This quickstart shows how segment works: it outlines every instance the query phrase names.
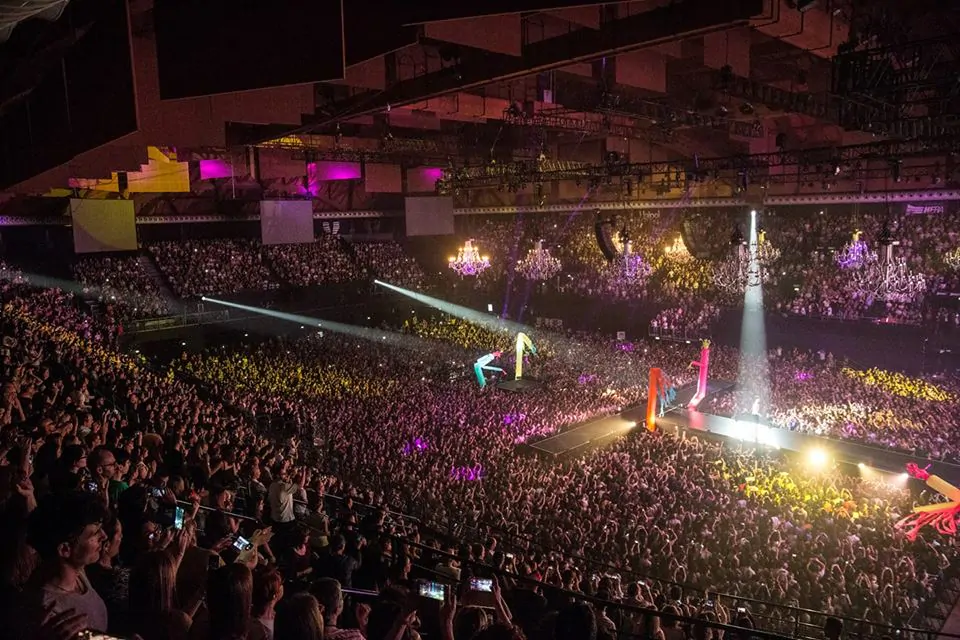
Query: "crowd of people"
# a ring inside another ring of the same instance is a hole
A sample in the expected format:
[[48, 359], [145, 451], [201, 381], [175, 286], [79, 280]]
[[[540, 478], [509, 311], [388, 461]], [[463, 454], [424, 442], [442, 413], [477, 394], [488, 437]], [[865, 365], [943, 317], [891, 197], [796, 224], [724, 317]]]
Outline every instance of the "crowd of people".
[[407, 254], [399, 243], [391, 241], [379, 241], [375, 242], [357, 242], [352, 245], [359, 261], [368, 272], [375, 277], [401, 287], [418, 290], [424, 288], [427, 283], [427, 278], [423, 269], [416, 260]]
[[651, 322], [649, 329], [650, 335], [657, 337], [688, 340], [701, 339], [710, 337], [713, 325], [719, 317], [720, 307], [711, 303], [703, 303], [665, 309], [659, 312]]
[[168, 241], [148, 245], [148, 249], [176, 295], [186, 298], [193, 298], [209, 295], [219, 295], [250, 290], [266, 290], [276, 288], [279, 284], [264, 259], [263, 248], [257, 241], [237, 239]]
[[[730, 230], [743, 227], [740, 212], [729, 210], [705, 213], [679, 210], [675, 212], [620, 212], [607, 224], [614, 247], [622, 253], [629, 238], [630, 256], [608, 260], [598, 247], [593, 213], [484, 218], [477, 221], [464, 220], [459, 236], [473, 238], [492, 263], [480, 276], [461, 279], [453, 272], [427, 275], [419, 262], [397, 241], [347, 242], [333, 235], [321, 232], [314, 243], [266, 247], [253, 240], [230, 239], [156, 243], [148, 248], [178, 296], [187, 297], [289, 286], [312, 286], [359, 281], [369, 277], [381, 277], [409, 288], [450, 287], [498, 290], [522, 279], [514, 267], [540, 239], [563, 264], [560, 274], [536, 289], [542, 294], [560, 293], [605, 302], [623, 302], [651, 307], [652, 314], [695, 305], [737, 306], [742, 303], [742, 292], [728, 283], [729, 262], [736, 253]], [[792, 212], [787, 216], [769, 210], [763, 214], [764, 244], [774, 248], [772, 259], [763, 264], [765, 307], [781, 313], [848, 320], [867, 317], [881, 321], [914, 324], [927, 320], [950, 324], [955, 319], [949, 310], [924, 304], [924, 297], [913, 300], [885, 299], [857, 290], [849, 271], [839, 267], [837, 256], [857, 229], [871, 251], [879, 251], [876, 238], [885, 230], [898, 241], [893, 254], [915, 272], [925, 274], [929, 293], [955, 291], [958, 274], [943, 258], [952, 248], [955, 214], [913, 216], [870, 213], [835, 216], [814, 211]], [[137, 316], [162, 312], [164, 305], [133, 258], [88, 259], [77, 265], [77, 276], [85, 285], [110, 296], [116, 295], [103, 281], [112, 277], [118, 293], [135, 292]]]
[[86, 257], [79, 260], [74, 264], [74, 275], [83, 288], [83, 294], [113, 308], [116, 316], [126, 319], [146, 318], [167, 315], [171, 310], [171, 302], [165, 298], [158, 284], [145, 269], [139, 257], [110, 257]]
[[331, 234], [324, 233], [318, 235], [313, 243], [275, 245], [264, 248], [266, 255], [270, 260], [276, 272], [285, 283], [294, 286], [307, 286], [333, 284], [358, 281], [362, 278], [362, 273], [356, 262], [345, 250], [341, 239]]
[[[779, 350], [769, 354], [764, 367], [757, 364], [747, 368], [763, 371], [769, 385], [769, 396], [759, 411], [779, 427], [833, 438], [850, 440], [910, 453], [926, 458], [960, 461], [960, 451], [956, 444], [956, 435], [960, 430], [960, 394], [960, 388], [952, 378], [933, 380], [907, 376], [899, 372], [876, 369], [860, 369], [838, 361], [831, 354]], [[702, 408], [707, 412], [730, 416], [754, 413], [754, 399], [748, 395], [732, 392], [709, 398]]]
[[[957, 550], [951, 538], [929, 529], [912, 541], [892, 525], [912, 508], [915, 497], [901, 485], [847, 474], [837, 468], [807, 469], [788, 455], [679, 434], [636, 430], [608, 445], [563, 462], [526, 455], [521, 445], [646, 400], [649, 368], [661, 367], [678, 387], [693, 380], [697, 347], [660, 341], [626, 343], [584, 333], [538, 332], [524, 368], [545, 385], [521, 395], [477, 385], [472, 363], [485, 354], [501, 352], [492, 365], [512, 370], [515, 333], [447, 317], [418, 317], [373, 339], [316, 330], [295, 338], [236, 343], [182, 355], [159, 369], [119, 349], [119, 324], [109, 316], [93, 317], [69, 294], [9, 279], [0, 282], [3, 398], [0, 404], [0, 498], [4, 597], [0, 622], [12, 637], [71, 640], [82, 630], [143, 638], [413, 639], [418, 626], [447, 640], [614, 638], [619, 631], [675, 640], [710, 636], [705, 624], [720, 622], [790, 634], [800, 625], [835, 627], [842, 615], [892, 625], [920, 624], [950, 577]], [[770, 387], [767, 414], [780, 426], [954, 461], [958, 389], [954, 384], [854, 366], [825, 354], [780, 351], [763, 360]], [[244, 240], [153, 244], [150, 250], [179, 296], [275, 287], [279, 281], [320, 284], [353, 279], [286, 267], [343, 249], [308, 245], [268, 249]], [[653, 260], [648, 285], [665, 303], [703, 291], [705, 319], [719, 305], [702, 259], [669, 255]], [[359, 265], [384, 265], [396, 280], [416, 274], [396, 247], [356, 250], [336, 273], [355, 274]], [[745, 366], [738, 351], [717, 346], [711, 356], [711, 378], [735, 381]], [[707, 400], [704, 411], [748, 412], [736, 393]], [[444, 583], [439, 601], [416, 597], [425, 580]], [[912, 243], [911, 263], [922, 267], [927, 244]], [[489, 597], [471, 590], [474, 580], [489, 581]], [[542, 221], [523, 232], [545, 237]], [[560, 258], [584, 266], [573, 250]], [[344, 600], [344, 589], [370, 590]], [[653, 240], [637, 248], [652, 253]]]
[[[621, 576], [655, 576], [712, 591], [903, 625], [932, 593], [953, 555], [953, 547], [928, 538], [910, 542], [891, 527], [896, 516], [907, 513], [912, 503], [907, 492], [832, 472], [817, 476], [788, 462], [689, 438], [644, 433], [566, 464], [515, 455], [515, 446], [641, 399], [646, 369], [652, 361], [678, 372], [676, 383], [688, 382], [689, 348], [655, 343], [625, 351], [613, 343], [572, 336], [560, 347], [549, 334], [541, 339], [545, 354], [537, 376], [551, 381], [548, 389], [517, 397], [479, 389], [469, 370], [475, 354], [509, 346], [509, 335], [453, 319], [434, 322], [421, 319], [408, 322], [408, 334], [438, 344], [428, 348], [413, 342], [398, 350], [337, 336], [309, 337], [292, 348], [284, 344], [263, 345], [234, 358], [243, 368], [223, 370], [223, 357], [189, 357], [183, 364], [192, 374], [215, 383], [218, 392], [255, 415], [275, 414], [327, 448], [322, 456], [342, 476], [363, 482], [369, 497], [441, 525], [458, 522], [458, 531], [472, 529], [498, 538], [500, 547], [511, 552], [521, 573], [553, 584], [612, 595], [630, 589], [630, 580], [588, 576], [592, 566], [614, 567]], [[736, 375], [736, 353], [717, 348], [711, 368], [719, 378]], [[658, 582], [633, 597], [657, 606], [668, 605], [670, 586]], [[570, 554], [564, 561], [538, 549], [564, 549]], [[345, 372], [330, 364], [345, 358], [357, 365]], [[685, 599], [680, 611], [695, 612], [702, 603]], [[775, 618], [785, 613], [771, 606], [756, 612]], [[277, 370], [297, 373], [289, 385]], [[756, 540], [777, 541], [773, 544], [754, 546]], [[377, 425], [377, 438], [370, 437], [370, 425]], [[479, 469], [483, 473], [463, 474], [461, 469]], [[781, 619], [784, 628], [797, 621]]]

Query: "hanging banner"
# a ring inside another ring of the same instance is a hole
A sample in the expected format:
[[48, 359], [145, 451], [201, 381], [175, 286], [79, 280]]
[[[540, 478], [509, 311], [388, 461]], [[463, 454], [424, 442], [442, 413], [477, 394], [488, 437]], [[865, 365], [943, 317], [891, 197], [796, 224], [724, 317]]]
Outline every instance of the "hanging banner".
[[906, 215], [920, 215], [943, 214], [945, 210], [944, 204], [934, 204], [918, 205], [906, 204]]

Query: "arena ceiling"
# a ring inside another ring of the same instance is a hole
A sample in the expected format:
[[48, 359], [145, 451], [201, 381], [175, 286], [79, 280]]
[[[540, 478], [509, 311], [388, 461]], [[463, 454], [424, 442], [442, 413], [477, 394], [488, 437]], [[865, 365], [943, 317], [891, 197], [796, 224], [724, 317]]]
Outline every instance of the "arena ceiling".
[[[171, 0], [133, 0], [128, 11], [137, 117], [135, 126], [119, 140], [93, 150], [75, 148], [68, 162], [29, 181], [3, 179], [0, 184], [34, 192], [66, 183], [67, 177], [109, 175], [110, 171], [133, 170], [146, 160], [147, 145], [176, 150], [181, 159], [206, 158], [243, 149], [290, 152], [296, 159], [357, 158], [386, 162], [479, 164], [529, 158], [598, 163], [613, 152], [633, 162], [678, 161], [858, 145], [886, 138], [916, 138], [925, 125], [943, 133], [954, 124], [945, 96], [905, 111], [902, 96], [879, 95], [878, 85], [838, 91], [838, 61], [856, 50], [887, 44], [874, 13], [867, 21], [853, 0], [646, 0], [612, 3], [555, 0], [489, 3], [484, 16], [457, 8], [397, 8], [395, 2], [360, 0], [344, 3], [340, 14], [342, 59], [312, 66], [282, 55], [307, 55], [309, 42], [271, 55], [259, 65], [218, 57], [211, 50], [226, 44], [214, 37], [197, 44], [171, 26], [173, 15], [198, 25], [216, 17], [240, 31], [249, 17], [228, 13], [184, 16], [196, 3]], [[260, 14], [261, 30], [250, 38], [251, 50], [264, 56], [268, 43], [297, 40], [302, 33], [287, 23], [285, 31]], [[933, 37], [930, 18], [899, 18], [901, 40]], [[926, 58], [929, 77], [954, 64], [953, 45], [945, 44]], [[183, 54], [195, 59], [194, 69], [177, 66]], [[6, 101], [21, 99], [34, 89], [28, 85]], [[243, 90], [218, 93], [214, 90], [243, 86]], [[19, 77], [38, 82], [38, 75], [23, 74]], [[325, 39], [319, 26], [312, 40]], [[949, 19], [933, 22], [948, 29]]]

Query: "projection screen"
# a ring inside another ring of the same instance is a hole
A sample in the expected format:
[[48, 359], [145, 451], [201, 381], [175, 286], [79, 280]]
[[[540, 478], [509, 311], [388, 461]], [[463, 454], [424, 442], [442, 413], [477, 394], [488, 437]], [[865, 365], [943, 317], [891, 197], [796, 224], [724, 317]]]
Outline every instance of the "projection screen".
[[406, 197], [405, 202], [405, 208], [406, 236], [427, 236], [452, 235], [454, 231], [453, 200], [449, 197]]
[[120, 251], [134, 251], [138, 250], [135, 216], [135, 202], [130, 200], [71, 199], [70, 204], [75, 254]]
[[265, 200], [261, 202], [260, 214], [262, 241], [264, 245], [293, 244], [310, 243], [314, 241], [314, 236], [312, 202], [308, 200], [285, 200], [275, 201]]

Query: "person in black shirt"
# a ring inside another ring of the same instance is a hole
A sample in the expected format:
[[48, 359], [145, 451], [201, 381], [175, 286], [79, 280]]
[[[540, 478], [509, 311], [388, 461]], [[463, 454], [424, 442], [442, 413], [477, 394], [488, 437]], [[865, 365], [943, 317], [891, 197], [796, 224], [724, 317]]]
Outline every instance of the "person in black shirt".
[[343, 588], [353, 588], [353, 573], [361, 567], [360, 562], [352, 556], [345, 553], [346, 549], [346, 539], [341, 535], [336, 535], [331, 538], [328, 553], [320, 559], [318, 574], [322, 577], [335, 578]]

